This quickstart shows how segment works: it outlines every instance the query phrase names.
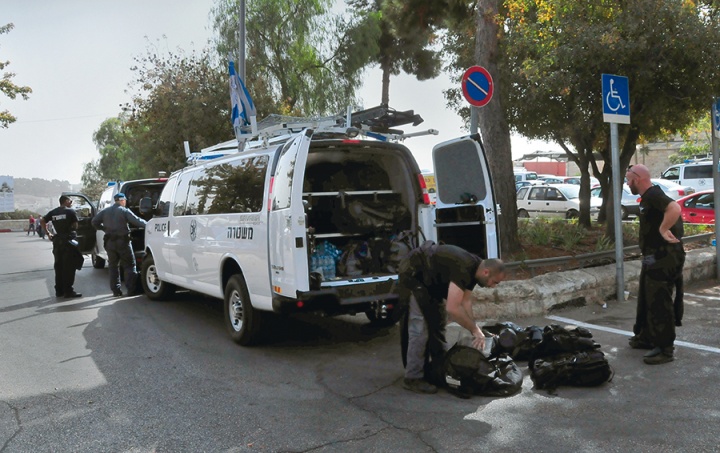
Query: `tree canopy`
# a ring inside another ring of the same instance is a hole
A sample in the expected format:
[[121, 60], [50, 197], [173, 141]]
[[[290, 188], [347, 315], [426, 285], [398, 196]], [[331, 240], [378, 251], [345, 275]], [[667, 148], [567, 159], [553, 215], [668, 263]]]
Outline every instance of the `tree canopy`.
[[[0, 93], [13, 100], [19, 95], [25, 100], [29, 99], [29, 94], [32, 93], [32, 89], [28, 86], [20, 86], [15, 84], [12, 80], [16, 74], [9, 72], [2, 72], [2, 76], [0, 79]], [[9, 110], [0, 110], [0, 128], [8, 128], [10, 124], [17, 120], [15, 116], [11, 114]], [[11, 22], [3, 26], [0, 26], [0, 35], [8, 33], [15, 27]], [[0, 71], [4, 71], [10, 63], [9, 61], [0, 61]]]
[[[620, 125], [620, 155], [621, 175], [635, 152], [640, 134], [651, 139], [667, 132], [676, 133], [689, 126], [709, 108], [713, 94], [720, 92], [720, 28], [707, 10], [692, 3], [673, 0], [605, 0], [598, 2], [578, 2], [571, 0], [506, 0], [508, 11], [503, 23], [508, 32], [502, 44], [505, 63], [503, 75], [509, 82], [504, 97], [509, 122], [515, 130], [528, 137], [554, 141], [562, 147], [588, 179], [590, 168], [607, 189], [612, 172], [608, 125], [603, 122], [600, 75], [606, 73], [627, 76], [630, 82], [631, 125]], [[601, 172], [592, 152], [600, 152], [605, 163]], [[589, 196], [589, 186], [585, 185], [581, 198]]]
[[[363, 68], [378, 51], [379, 26], [376, 14], [359, 12], [351, 16], [332, 15], [329, 11], [331, 0], [254, 0], [246, 3], [246, 83], [256, 105], [259, 118], [271, 113], [316, 116], [344, 112], [348, 105], [357, 105], [355, 94]], [[218, 53], [223, 60], [230, 56], [237, 57], [240, 5], [238, 0], [219, 0], [213, 11], [215, 29], [219, 36], [216, 43]]]
[[413, 75], [419, 80], [433, 79], [439, 75], [442, 62], [439, 44], [434, 27], [418, 27], [414, 21], [407, 19], [414, 16], [408, 13], [407, 6], [404, 1], [396, 0], [347, 0], [348, 5], [358, 11], [362, 12], [366, 21], [379, 21], [380, 34], [378, 38], [378, 53], [372, 57], [372, 62], [378, 64], [382, 72], [380, 104], [389, 105], [389, 88], [391, 75], [398, 75], [401, 71]]

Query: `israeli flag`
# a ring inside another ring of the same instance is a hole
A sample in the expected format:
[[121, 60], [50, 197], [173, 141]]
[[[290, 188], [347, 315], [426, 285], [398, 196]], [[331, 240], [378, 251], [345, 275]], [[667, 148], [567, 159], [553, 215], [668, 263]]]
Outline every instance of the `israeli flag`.
[[246, 126], [251, 125], [251, 119], [256, 116], [256, 110], [250, 95], [243, 82], [235, 70], [234, 61], [229, 61], [229, 72], [230, 94], [232, 106], [231, 119], [236, 135], [241, 134], [240, 128]]

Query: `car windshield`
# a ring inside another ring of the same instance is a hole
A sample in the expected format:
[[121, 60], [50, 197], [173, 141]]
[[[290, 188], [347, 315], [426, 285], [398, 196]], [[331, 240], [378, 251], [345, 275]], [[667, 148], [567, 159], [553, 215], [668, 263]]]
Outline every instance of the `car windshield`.
[[572, 199], [579, 198], [579, 194], [580, 186], [570, 185], [571, 186], [567, 186], [559, 187], [559, 189], [568, 199]]

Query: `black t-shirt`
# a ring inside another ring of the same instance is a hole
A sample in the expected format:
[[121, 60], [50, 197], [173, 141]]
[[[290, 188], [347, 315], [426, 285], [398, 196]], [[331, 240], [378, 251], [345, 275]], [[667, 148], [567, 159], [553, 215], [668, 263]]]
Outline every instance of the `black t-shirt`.
[[459, 247], [451, 245], [434, 245], [427, 251], [428, 257], [429, 269], [423, 269], [423, 274], [425, 274], [425, 281], [429, 283], [428, 288], [431, 295], [435, 298], [447, 298], [448, 290], [450, 281], [462, 289], [467, 290], [472, 290], [477, 283], [475, 279], [475, 275], [482, 260], [478, 256], [474, 255]]
[[51, 222], [59, 238], [74, 238], [75, 234], [72, 224], [78, 222], [78, 218], [75, 210], [61, 206], [52, 210], [42, 218], [47, 222]]
[[[659, 228], [663, 220], [665, 209], [673, 200], [665, 194], [663, 190], [658, 186], [651, 186], [641, 197], [639, 218], [640, 222], [639, 241], [641, 250], [644, 255], [653, 253], [660, 247], [667, 245], [667, 241], [660, 235]], [[670, 229], [674, 236], [679, 239], [683, 238], [683, 223], [680, 217], [677, 222]]]

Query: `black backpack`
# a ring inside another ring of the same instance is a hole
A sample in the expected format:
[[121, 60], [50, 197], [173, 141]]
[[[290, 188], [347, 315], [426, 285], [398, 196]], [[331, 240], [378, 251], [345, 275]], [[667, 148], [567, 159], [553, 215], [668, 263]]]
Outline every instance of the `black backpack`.
[[[511, 358], [505, 354], [492, 358], [487, 358], [475, 348], [461, 344], [456, 344], [446, 353], [444, 368], [447, 383], [452, 388], [458, 389], [461, 393], [486, 396], [511, 396], [521, 390], [523, 378], [522, 372]], [[493, 341], [489, 337], [486, 341]]]
[[569, 329], [554, 324], [546, 326], [543, 330], [542, 341], [538, 343], [531, 352], [528, 362], [531, 377], [537, 389], [547, 389], [551, 392], [561, 385], [574, 386], [598, 386], [611, 380], [613, 373], [608, 361], [600, 350], [600, 345], [593, 340], [591, 332], [587, 329], [580, 327]]
[[613, 373], [604, 353], [599, 350], [591, 350], [579, 352], [567, 352], [534, 360], [530, 365], [531, 378], [536, 389], [546, 389], [552, 393], [557, 387], [562, 385], [587, 387], [600, 385], [611, 380]]

